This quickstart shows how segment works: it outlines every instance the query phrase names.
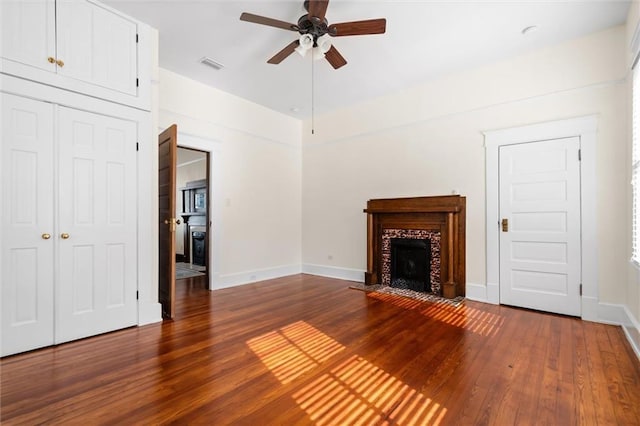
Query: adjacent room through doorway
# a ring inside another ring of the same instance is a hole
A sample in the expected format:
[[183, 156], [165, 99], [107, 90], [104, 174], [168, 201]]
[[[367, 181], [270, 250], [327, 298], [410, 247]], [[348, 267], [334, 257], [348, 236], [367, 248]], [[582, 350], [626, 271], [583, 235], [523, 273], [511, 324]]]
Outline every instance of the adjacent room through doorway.
[[208, 205], [208, 153], [188, 148], [178, 147], [176, 165], [176, 208], [175, 217], [181, 221], [176, 227], [175, 237], [176, 251], [176, 280], [201, 278], [195, 280], [206, 285], [208, 250], [207, 225]]

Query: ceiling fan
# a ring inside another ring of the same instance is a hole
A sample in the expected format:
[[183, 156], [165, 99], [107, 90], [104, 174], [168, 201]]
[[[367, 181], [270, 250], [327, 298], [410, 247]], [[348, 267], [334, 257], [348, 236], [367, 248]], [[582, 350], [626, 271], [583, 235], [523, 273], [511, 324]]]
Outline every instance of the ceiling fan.
[[315, 47], [320, 49], [329, 63], [336, 69], [346, 65], [347, 61], [330, 42], [330, 37], [336, 37], [358, 35], [381, 34], [386, 32], [386, 18], [347, 22], [329, 25], [325, 15], [330, 0], [304, 0], [304, 6], [308, 13], [300, 17], [296, 25], [286, 22], [245, 12], [241, 14], [240, 20], [297, 32], [300, 34], [300, 38], [292, 42], [267, 61], [272, 64], [279, 64], [296, 50], [304, 55], [305, 51]]

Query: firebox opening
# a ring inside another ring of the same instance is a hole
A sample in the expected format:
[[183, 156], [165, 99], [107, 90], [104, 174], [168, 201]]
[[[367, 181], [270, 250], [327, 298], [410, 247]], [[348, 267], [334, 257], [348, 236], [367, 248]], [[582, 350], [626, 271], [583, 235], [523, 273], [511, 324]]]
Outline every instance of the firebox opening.
[[431, 251], [429, 239], [419, 239], [393, 238], [390, 240], [391, 246], [391, 278], [390, 283], [391, 287], [429, 293], [431, 292], [430, 275], [430, 261]]

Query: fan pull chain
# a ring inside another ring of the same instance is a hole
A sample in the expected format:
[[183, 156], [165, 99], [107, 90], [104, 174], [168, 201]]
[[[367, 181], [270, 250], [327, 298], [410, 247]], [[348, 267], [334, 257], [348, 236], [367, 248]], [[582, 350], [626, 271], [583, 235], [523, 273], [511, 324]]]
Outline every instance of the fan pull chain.
[[312, 112], [311, 119], [311, 134], [314, 135], [314, 129], [315, 125], [314, 120], [314, 76], [314, 63], [315, 61], [312, 56], [311, 61], [311, 114]]

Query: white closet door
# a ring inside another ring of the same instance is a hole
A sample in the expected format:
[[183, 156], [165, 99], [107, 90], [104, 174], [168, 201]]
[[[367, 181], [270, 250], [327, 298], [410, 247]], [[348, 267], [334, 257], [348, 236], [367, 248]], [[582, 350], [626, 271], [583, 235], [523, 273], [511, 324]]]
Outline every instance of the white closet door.
[[54, 244], [54, 174], [53, 167], [54, 161], [53, 108], [51, 104], [0, 93], [2, 105], [2, 199], [1, 221], [2, 263], [2, 317], [2, 356], [50, 345], [54, 343]]
[[48, 58], [56, 58], [55, 17], [55, 0], [4, 0], [0, 2], [2, 19], [1, 24], [2, 56], [13, 61], [53, 72], [56, 72], [56, 64], [48, 61]]
[[56, 325], [56, 339], [58, 343], [135, 325], [137, 317], [136, 248], [136, 123], [77, 110], [60, 107], [59, 112], [59, 245], [59, 280], [57, 288]]
[[133, 95], [137, 93], [136, 79], [137, 75], [137, 49], [136, 40], [137, 26], [134, 22], [86, 0], [58, 0], [57, 5], [58, 57], [65, 65], [57, 69], [59, 74]]

